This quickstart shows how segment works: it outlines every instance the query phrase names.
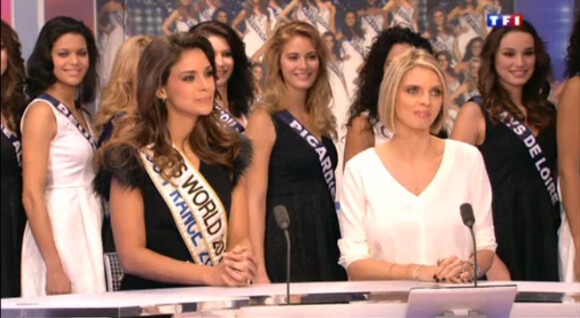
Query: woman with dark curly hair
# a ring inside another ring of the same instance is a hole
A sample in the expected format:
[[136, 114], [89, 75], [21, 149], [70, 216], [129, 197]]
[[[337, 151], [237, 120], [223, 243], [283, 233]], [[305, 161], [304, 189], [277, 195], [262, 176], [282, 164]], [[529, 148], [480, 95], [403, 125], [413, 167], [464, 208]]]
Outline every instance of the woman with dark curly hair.
[[23, 239], [22, 258], [22, 297], [69, 293], [93, 293], [105, 291], [104, 270], [102, 257], [101, 228], [103, 217], [100, 202], [92, 190], [91, 181], [93, 177], [93, 157], [97, 145], [87, 112], [83, 109], [82, 105], [93, 101], [97, 90], [98, 78], [96, 68], [98, 61], [98, 53], [92, 31], [80, 21], [66, 17], [56, 17], [45, 24], [40, 33], [34, 49], [28, 61], [28, 80], [27, 93], [33, 99], [22, 117], [23, 175], [23, 192], [22, 199], [28, 219]]
[[344, 159], [345, 164], [351, 158], [362, 151], [385, 141], [389, 134], [383, 127], [379, 120], [377, 105], [379, 93], [379, 84], [383, 79], [384, 72], [390, 61], [411, 47], [422, 48], [432, 53], [432, 49], [428, 40], [406, 28], [394, 27], [380, 33], [370, 50], [360, 72], [357, 82], [357, 88], [353, 103], [350, 108], [348, 117]]
[[243, 176], [251, 155], [251, 146], [241, 135], [219, 123], [214, 101], [216, 94], [216, 72], [212, 47], [208, 40], [198, 34], [180, 33], [155, 39], [143, 52], [138, 66], [137, 111], [125, 117], [119, 124], [111, 140], [99, 150], [97, 161], [98, 173], [95, 179], [95, 187], [101, 196], [110, 201], [112, 227], [118, 254], [125, 273], [121, 286], [122, 290], [162, 288], [197, 285], [213, 285], [246, 286], [253, 277], [255, 269], [252, 254], [249, 248], [247, 214]]
[[[560, 250], [562, 259], [561, 276], [563, 281], [580, 281], [580, 200], [578, 194], [580, 190], [580, 100], [578, 92], [580, 91], [580, 18], [578, 18], [574, 26], [569, 42], [566, 59], [567, 63], [566, 74], [568, 78], [563, 90], [558, 106], [557, 124], [558, 162], [562, 200], [562, 205], [566, 216], [562, 225], [560, 236]], [[562, 244], [569, 241], [573, 242], [567, 247]]]
[[434, 51], [439, 52], [446, 51], [452, 54], [453, 59], [449, 62], [454, 65], [455, 65], [457, 61], [456, 55], [458, 55], [456, 38], [453, 32], [453, 26], [447, 20], [447, 14], [444, 8], [438, 7], [432, 10], [431, 19], [428, 25], [428, 30], [422, 34], [425, 38], [429, 39], [433, 47]]
[[241, 132], [243, 132], [247, 123], [247, 117], [254, 93], [253, 89], [253, 78], [250, 67], [250, 63], [244, 51], [244, 44], [240, 38], [232, 28], [220, 22], [214, 21], [210, 21], [196, 25], [189, 32], [197, 33], [207, 38], [212, 45], [215, 55], [215, 63], [217, 76], [216, 81], [218, 96], [216, 103], [216, 107], [223, 114], [219, 117], [231, 127]]
[[[488, 277], [515, 280], [558, 281], [558, 228], [560, 224], [558, 195], [556, 189], [555, 165], [557, 160], [556, 141], [556, 109], [547, 99], [550, 89], [551, 67], [550, 58], [541, 39], [532, 25], [525, 20], [521, 27], [494, 28], [487, 37], [482, 54], [482, 63], [477, 86], [482, 96], [465, 104], [460, 110], [453, 133], [453, 138], [475, 145], [482, 151], [493, 191], [493, 213], [497, 245], [497, 256]], [[504, 271], [502, 260], [509, 272]]]
[[1, 298], [14, 297], [20, 297], [20, 268], [22, 240], [26, 218], [22, 203], [22, 176], [20, 162], [21, 148], [19, 122], [25, 106], [24, 100], [23, 85], [25, 78], [24, 64], [21, 54], [21, 46], [16, 33], [9, 25], [2, 20], [0, 32], [1, 44], [1, 127], [2, 131], [1, 142], [1, 174], [0, 178], [1, 190], [1, 248], [3, 256], [1, 260]]

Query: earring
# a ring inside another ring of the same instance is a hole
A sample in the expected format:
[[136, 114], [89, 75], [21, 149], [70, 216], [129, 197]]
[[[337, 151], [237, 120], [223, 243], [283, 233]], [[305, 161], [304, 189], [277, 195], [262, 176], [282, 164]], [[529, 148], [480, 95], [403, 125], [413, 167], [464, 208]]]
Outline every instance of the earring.
[[166, 98], [159, 98], [159, 99], [164, 107], [165, 105], [166, 107]]

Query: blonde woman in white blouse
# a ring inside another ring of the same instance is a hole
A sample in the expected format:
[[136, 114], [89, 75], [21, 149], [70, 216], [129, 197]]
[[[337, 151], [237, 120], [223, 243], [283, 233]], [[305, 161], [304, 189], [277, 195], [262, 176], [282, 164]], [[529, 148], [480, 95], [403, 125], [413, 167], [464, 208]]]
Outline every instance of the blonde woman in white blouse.
[[463, 225], [459, 210], [460, 205], [466, 202], [472, 204], [476, 220], [474, 228], [478, 249], [479, 275], [483, 275], [490, 268], [496, 246], [491, 211], [491, 189], [483, 160], [478, 150], [471, 145], [447, 139], [445, 140], [432, 136], [441, 129], [446, 118], [448, 94], [443, 73], [435, 59], [427, 51], [411, 49], [394, 60], [385, 73], [379, 94], [379, 116], [385, 127], [395, 133], [392, 139], [381, 145], [363, 151], [348, 162], [344, 174], [340, 201], [342, 209], [338, 213], [342, 237], [338, 242], [341, 252], [339, 263], [346, 268], [351, 280], [415, 280], [459, 283], [468, 282], [474, 277], [473, 248], [469, 230]]

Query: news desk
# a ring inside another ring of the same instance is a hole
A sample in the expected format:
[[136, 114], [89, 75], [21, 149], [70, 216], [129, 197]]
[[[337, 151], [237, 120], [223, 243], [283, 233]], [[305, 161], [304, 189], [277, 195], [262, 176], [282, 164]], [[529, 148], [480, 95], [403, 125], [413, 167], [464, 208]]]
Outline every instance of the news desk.
[[[170, 315], [177, 317], [404, 317], [406, 313], [406, 304], [411, 288], [424, 287], [444, 287], [448, 285], [403, 281], [373, 281], [368, 282], [295, 283], [291, 285], [291, 306], [286, 305], [286, 284], [254, 285], [243, 288], [201, 287], [114, 292], [95, 294], [67, 295], [30, 298], [17, 298], [1, 299], [1, 317], [124, 317]], [[480, 282], [480, 286], [486, 286], [504, 284], [516, 284], [518, 292], [511, 313], [511, 317], [580, 317], [580, 283], [511, 282], [499, 283]]]

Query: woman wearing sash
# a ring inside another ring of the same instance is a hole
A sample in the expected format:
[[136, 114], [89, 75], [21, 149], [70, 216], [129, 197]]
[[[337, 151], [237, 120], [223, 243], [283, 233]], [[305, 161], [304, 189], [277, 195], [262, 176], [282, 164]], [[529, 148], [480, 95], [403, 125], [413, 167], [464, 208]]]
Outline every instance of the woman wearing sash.
[[103, 88], [101, 95], [99, 109], [95, 121], [95, 131], [97, 136], [99, 136], [98, 143], [99, 147], [111, 138], [114, 127], [114, 121], [130, 112], [135, 110], [136, 106], [136, 97], [135, 92], [137, 80], [137, 66], [142, 52], [145, 48], [154, 38], [146, 35], [139, 35], [131, 38], [125, 42], [119, 49], [116, 56], [109, 84]]
[[258, 263], [256, 282], [282, 282], [286, 280], [286, 243], [283, 232], [277, 226], [273, 212], [274, 207], [281, 205], [286, 207], [291, 221], [289, 227], [292, 243], [291, 280], [296, 282], [313, 281], [331, 281], [347, 279], [344, 270], [337, 265], [339, 253], [336, 243], [339, 233], [334, 201], [335, 185], [334, 171], [336, 167], [337, 154], [331, 139], [335, 134], [335, 121], [329, 107], [331, 93], [326, 66], [328, 53], [317, 30], [308, 23], [296, 21], [280, 26], [268, 44], [265, 55], [268, 85], [263, 101], [255, 104], [246, 132], [254, 147], [254, 156], [248, 174], [247, 188], [251, 227], [250, 235]]
[[164, 21], [162, 27], [164, 34], [168, 35], [173, 33], [182, 32], [188, 32], [188, 30], [199, 22], [199, 14], [195, 3], [194, 5], [194, 0], [176, 0], [175, 8], [171, 15]]
[[366, 0], [365, 6], [356, 13], [361, 21], [361, 27], [364, 33], [365, 43], [365, 48], [370, 48], [374, 40], [379, 34], [382, 30], [386, 29], [389, 24], [388, 21], [388, 15], [385, 11], [380, 8], [378, 4], [378, 0]]
[[[454, 92], [461, 86], [459, 78], [450, 64], [452, 58], [451, 54], [447, 51], [441, 51], [437, 53], [436, 52], [435, 56], [440, 66], [443, 71], [445, 77], [449, 95], [453, 96]], [[453, 128], [454, 122], [457, 116], [459, 109], [460, 104], [456, 103], [454, 98], [450, 97], [449, 101], [448, 114], [447, 120], [445, 124], [445, 129], [448, 136], [451, 134]]]
[[[243, 9], [233, 21], [232, 26], [238, 33], [242, 37], [245, 44], [245, 49], [246, 55], [254, 61], [260, 61], [263, 53], [264, 46], [270, 36], [271, 26], [275, 21], [271, 19], [268, 10], [268, 0], [247, 0], [245, 8]], [[238, 29], [238, 26], [244, 21], [245, 23], [245, 33]]]
[[[477, 146], [483, 155], [493, 191], [493, 212], [498, 255], [487, 278], [513, 279], [517, 280], [558, 281], [558, 238], [557, 233], [560, 221], [554, 171], [557, 159], [556, 142], [556, 109], [547, 99], [551, 74], [550, 58], [534, 27], [525, 20], [522, 27], [494, 28], [487, 38], [483, 49], [479, 83], [480, 99], [473, 99], [462, 107], [456, 121], [452, 137]], [[509, 272], [502, 267], [504, 262]]]
[[457, 20], [457, 45], [459, 54], [459, 58], [465, 54], [466, 47], [470, 40], [476, 37], [485, 38], [487, 32], [485, 20], [487, 19], [483, 15], [483, 7], [477, 5], [476, 0], [460, 0], [459, 5], [452, 10], [447, 17], [449, 21]]
[[345, 53], [344, 58], [344, 71], [347, 88], [349, 95], [353, 96], [355, 92], [356, 84], [355, 82], [359, 75], [360, 69], [364, 61], [365, 53], [365, 46], [364, 33], [361, 27], [361, 23], [355, 11], [351, 10], [347, 10], [344, 16], [344, 20], [342, 24], [341, 33], [337, 34], [337, 39], [342, 41], [342, 47]]
[[467, 45], [465, 51], [465, 53], [461, 59], [461, 62], [455, 65], [455, 70], [458, 74], [464, 72], [468, 76], [469, 71], [468, 66], [470, 62], [473, 58], [481, 58], [481, 55], [484, 44], [484, 39], [480, 37], [476, 37], [471, 39]]
[[252, 63], [252, 72], [254, 80], [254, 88], [255, 96], [254, 100], [257, 102], [262, 100], [264, 93], [266, 85], [265, 71], [264, 66], [262, 63]]
[[125, 273], [121, 286], [122, 290], [161, 288], [194, 285], [219, 285], [238, 286], [247, 285], [254, 275], [255, 267], [248, 238], [247, 212], [243, 176], [251, 154], [251, 147], [238, 133], [220, 124], [214, 106], [216, 74], [212, 47], [208, 40], [197, 34], [184, 33], [156, 38], [143, 52], [137, 72], [148, 76], [138, 76], [136, 113], [125, 117], [116, 130], [112, 139], [99, 150], [98, 173], [95, 179], [95, 187], [101, 196], [110, 201], [112, 226], [118, 254]]
[[213, 15], [218, 8], [222, 7], [221, 1], [219, 0], [199, 0], [197, 6], [198, 4], [199, 10], [199, 22], [204, 22], [211, 21]]
[[212, 20], [215, 21], [217, 21], [225, 24], [229, 26], [230, 24], [230, 17], [229, 13], [226, 8], [222, 7], [218, 7], [214, 12], [212, 16]]
[[1, 127], [2, 131], [1, 142], [1, 194], [1, 248], [2, 252], [1, 265], [1, 298], [20, 297], [20, 272], [22, 241], [26, 217], [22, 204], [22, 173], [20, 164], [21, 150], [19, 122], [25, 107], [23, 88], [25, 77], [24, 64], [21, 53], [21, 46], [16, 33], [8, 24], [1, 20], [0, 36], [1, 40]]
[[110, 0], [103, 5], [100, 9], [97, 18], [98, 24], [97, 24], [100, 35], [100, 49], [102, 65], [100, 72], [101, 84], [108, 83], [110, 76], [113, 71], [113, 63], [118, 50], [125, 40], [130, 37], [129, 28], [130, 30], [128, 9], [124, 1], [116, 0]]
[[449, 61], [454, 67], [457, 62], [458, 58], [456, 57], [458, 53], [456, 49], [457, 49], [456, 39], [454, 34], [452, 25], [448, 23], [445, 9], [438, 7], [432, 10], [431, 20], [429, 21], [428, 30], [421, 35], [428, 39], [431, 43], [435, 52], [439, 52], [446, 51], [450, 53], [452, 57]]
[[29, 78], [26, 90], [28, 96], [34, 98], [27, 108], [22, 118], [23, 174], [23, 203], [28, 219], [23, 239], [22, 262], [22, 297], [69, 293], [96, 293], [105, 291], [105, 283], [101, 237], [103, 213], [99, 199], [93, 191], [91, 183], [94, 176], [93, 159], [97, 145], [87, 112], [82, 106], [95, 100], [98, 80], [96, 69], [98, 53], [92, 31], [81, 22], [67, 17], [57, 17], [47, 22], [42, 29], [27, 65]]
[[[342, 237], [338, 242], [341, 252], [340, 264], [347, 268], [350, 280], [413, 280], [458, 283], [468, 282], [476, 275], [481, 276], [490, 268], [496, 246], [491, 211], [491, 189], [482, 156], [474, 146], [448, 139], [443, 140], [435, 136], [446, 122], [447, 92], [444, 75], [436, 60], [427, 51], [412, 49], [395, 58], [388, 68], [381, 84], [378, 106], [380, 119], [387, 128], [394, 133], [389, 141], [359, 153], [346, 164], [341, 195], [341, 209], [338, 213]], [[473, 229], [478, 249], [474, 252], [470, 231], [463, 223], [459, 208], [465, 203], [470, 204], [476, 219]], [[475, 270], [474, 259], [477, 259], [479, 270]]]
[[336, 34], [336, 23], [335, 25], [336, 8], [332, 2], [327, 0], [292, 0], [280, 14], [281, 17], [287, 17], [292, 11], [292, 20], [297, 21], [302, 21], [310, 24], [317, 28], [320, 34], [322, 34], [329, 31]]
[[432, 52], [429, 41], [408, 29], [399, 27], [394, 27], [381, 32], [371, 48], [361, 69], [357, 84], [356, 93], [353, 97], [353, 103], [350, 107], [347, 128], [344, 159], [345, 163], [355, 155], [366, 149], [385, 142], [391, 135], [379, 120], [377, 104], [379, 93], [379, 84], [383, 77], [386, 68], [394, 58], [412, 47], [420, 48]]
[[200, 23], [189, 31], [200, 34], [208, 39], [212, 45], [215, 55], [216, 77], [217, 92], [216, 107], [220, 114], [219, 118], [229, 126], [241, 133], [244, 132], [247, 121], [247, 117], [249, 110], [249, 106], [253, 98], [253, 80], [248, 59], [244, 52], [244, 44], [240, 38], [232, 28], [219, 22], [211, 21], [210, 22]]
[[561, 281], [580, 281], [580, 202], [578, 194], [580, 190], [580, 122], [580, 100], [578, 92], [580, 88], [580, 18], [577, 19], [569, 41], [567, 59], [567, 67], [566, 74], [568, 78], [562, 93], [558, 106], [558, 114], [557, 118], [558, 126], [557, 134], [560, 183], [562, 198], [562, 207], [565, 214], [560, 231]]
[[403, 28], [408, 28], [415, 32], [419, 32], [418, 23], [418, 10], [417, 5], [414, 0], [390, 0], [382, 9], [387, 13], [391, 13], [392, 17], [390, 27], [399, 26]]

